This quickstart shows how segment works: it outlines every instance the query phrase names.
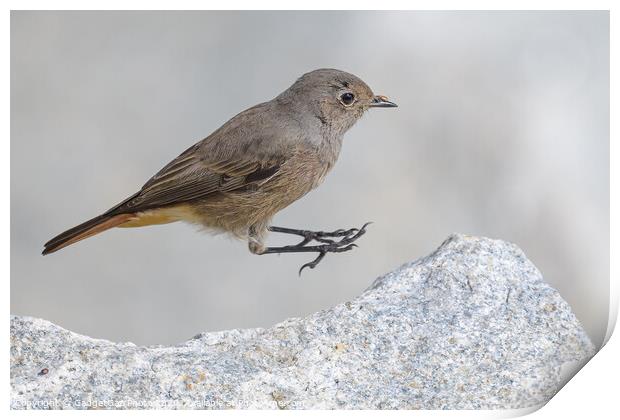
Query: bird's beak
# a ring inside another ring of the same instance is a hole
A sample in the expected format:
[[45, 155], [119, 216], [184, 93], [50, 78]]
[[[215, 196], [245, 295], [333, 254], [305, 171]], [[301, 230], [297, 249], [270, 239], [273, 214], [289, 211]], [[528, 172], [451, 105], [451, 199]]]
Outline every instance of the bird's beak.
[[378, 95], [373, 98], [371, 102], [370, 107], [397, 107], [398, 105], [388, 100], [387, 96]]

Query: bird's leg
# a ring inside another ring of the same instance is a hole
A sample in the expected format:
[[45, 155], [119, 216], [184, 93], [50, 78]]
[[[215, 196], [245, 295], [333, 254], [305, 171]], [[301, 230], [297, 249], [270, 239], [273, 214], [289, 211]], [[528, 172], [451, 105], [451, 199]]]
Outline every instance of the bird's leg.
[[[310, 262], [305, 264], [299, 269], [299, 275], [304, 268], [308, 267], [312, 269], [317, 266], [327, 253], [336, 253], [345, 252], [350, 250], [357, 246], [354, 242], [366, 233], [366, 228], [370, 223], [369, 221], [360, 228], [346, 229], [341, 229], [331, 232], [301, 230], [271, 226], [267, 230], [273, 232], [297, 235], [303, 237], [302, 241], [294, 245], [278, 247], [268, 247], [262, 250], [261, 254], [315, 252], [319, 255]], [[308, 245], [311, 241], [319, 242], [319, 245]]]
[[[305, 238], [295, 246], [302, 246], [314, 240], [314, 241], [326, 244], [332, 244], [336, 242], [335, 240], [329, 238], [348, 238], [365, 229], [370, 223], [369, 221], [368, 223], [364, 224], [361, 229], [355, 228], [346, 230], [344, 229], [340, 229], [330, 232], [314, 231], [286, 228], [274, 226], [267, 227], [269, 231], [273, 232], [297, 235]], [[363, 235], [363, 233], [360, 235], [358, 237]]]

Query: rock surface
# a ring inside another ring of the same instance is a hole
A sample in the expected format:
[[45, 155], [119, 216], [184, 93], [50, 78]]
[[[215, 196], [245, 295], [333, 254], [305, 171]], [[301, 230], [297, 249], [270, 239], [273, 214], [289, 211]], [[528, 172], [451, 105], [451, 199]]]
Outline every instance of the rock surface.
[[516, 409], [544, 404], [594, 353], [595, 349], [565, 301], [542, 278], [540, 273], [516, 246], [502, 241], [453, 234], [432, 254], [379, 278], [358, 298], [303, 318], [289, 319], [268, 329], [234, 330], [202, 334], [174, 347], [143, 347], [128, 343], [113, 343], [76, 334], [41, 319], [11, 316], [11, 408], [391, 408], [414, 409]]

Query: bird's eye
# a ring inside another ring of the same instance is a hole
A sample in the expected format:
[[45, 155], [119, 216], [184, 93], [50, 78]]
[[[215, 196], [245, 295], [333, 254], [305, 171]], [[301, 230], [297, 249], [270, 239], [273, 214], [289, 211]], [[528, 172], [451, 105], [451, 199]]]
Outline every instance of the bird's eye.
[[347, 106], [351, 105], [354, 102], [355, 98], [354, 94], [353, 94], [349, 92], [345, 92], [347, 93], [343, 93], [340, 97], [340, 101], [346, 106]]

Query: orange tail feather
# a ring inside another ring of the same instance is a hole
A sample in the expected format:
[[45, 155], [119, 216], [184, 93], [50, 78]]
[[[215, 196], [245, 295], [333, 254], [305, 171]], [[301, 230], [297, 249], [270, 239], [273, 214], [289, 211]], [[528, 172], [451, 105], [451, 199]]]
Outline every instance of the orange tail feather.
[[45, 245], [42, 254], [45, 255], [52, 253], [72, 244], [117, 226], [135, 218], [135, 213], [129, 213], [111, 216], [105, 215], [98, 216], [79, 225], [60, 234], [49, 241]]

